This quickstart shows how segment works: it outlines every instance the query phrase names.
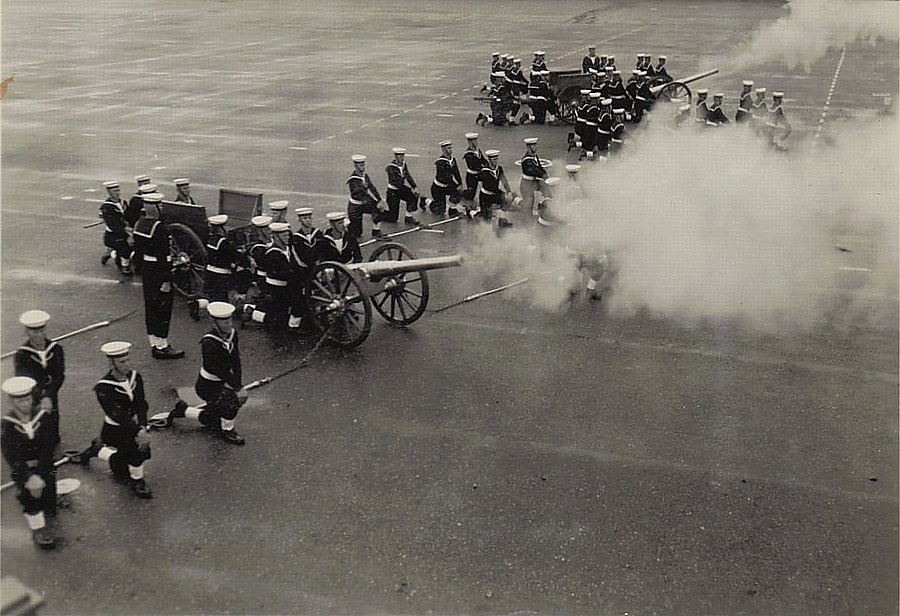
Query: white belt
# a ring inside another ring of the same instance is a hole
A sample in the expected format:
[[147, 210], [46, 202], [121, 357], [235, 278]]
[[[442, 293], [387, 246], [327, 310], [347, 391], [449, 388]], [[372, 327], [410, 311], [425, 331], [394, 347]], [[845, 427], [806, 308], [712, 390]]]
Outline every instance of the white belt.
[[597, 126], [597, 123], [593, 122], [585, 121], [585, 124], [589, 126]]
[[350, 198], [349, 201], [351, 204], [360, 205], [364, 205], [367, 203], [363, 201], [359, 201], [352, 198]]
[[610, 132], [602, 129], [598, 129], [598, 133], [608, 135], [610, 134]]
[[111, 229], [106, 225], [105, 226], [105, 230], [108, 232], [112, 233], [114, 231]]
[[492, 191], [485, 190], [482, 186], [480, 189], [481, 194], [482, 193], [488, 195], [493, 195], [497, 194], [496, 192]]
[[537, 178], [530, 176], [526, 175], [522, 175], [522, 180], [537, 181]]
[[387, 187], [390, 190], [400, 190], [400, 189], [392, 185], [388, 184]]
[[108, 424], [109, 425], [116, 426], [120, 426], [120, 424], [107, 416], [104, 417], [104, 422]]
[[616, 138], [612, 138], [611, 141], [615, 143], [623, 143], [623, 140], [617, 139]]
[[547, 101], [547, 98], [543, 96], [535, 96], [531, 95], [528, 97], [532, 100], [538, 100]]
[[435, 179], [433, 183], [437, 186], [442, 188], [446, 188], [449, 186], [436, 180]]
[[273, 279], [267, 276], [265, 279], [266, 283], [275, 286], [282, 287], [286, 287], [288, 283], [283, 280]]
[[470, 168], [466, 168], [466, 172], [467, 174], [478, 175], [479, 173], [479, 171], [468, 169]]
[[[145, 254], [142, 259], [146, 262], [159, 262], [160, 260], [159, 258], [151, 255], [147, 255]], [[165, 259], [165, 262], [170, 262], [172, 257], [167, 255]]]
[[209, 264], [205, 267], [207, 271], [218, 274], [228, 275], [232, 274], [232, 271], [228, 269], [219, 267], [211, 264]]
[[259, 277], [265, 278], [266, 276], [266, 272], [263, 270], [257, 269], [256, 271], [256, 275]]
[[222, 379], [215, 375], [207, 371], [201, 366], [200, 371], [200, 376], [205, 379], [211, 381], [217, 382], [221, 382]]

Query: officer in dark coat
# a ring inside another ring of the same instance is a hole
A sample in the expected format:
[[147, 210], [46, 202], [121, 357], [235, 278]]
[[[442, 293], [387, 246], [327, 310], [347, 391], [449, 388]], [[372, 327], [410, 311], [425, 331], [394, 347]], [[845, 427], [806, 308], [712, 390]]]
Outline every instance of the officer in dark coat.
[[21, 505], [34, 541], [40, 548], [49, 549], [55, 546], [56, 538], [46, 519], [56, 514], [55, 473], [53, 463], [53, 452], [56, 445], [52, 428], [47, 420], [48, 411], [40, 408], [34, 401], [33, 390], [37, 384], [34, 379], [26, 376], [16, 376], [3, 382], [2, 390], [8, 397], [6, 407], [9, 411], [0, 422], [0, 443], [3, 455], [9, 466], [16, 489], [17, 499]]
[[167, 423], [172, 424], [176, 418], [186, 418], [195, 420], [217, 432], [224, 441], [237, 445], [244, 445], [246, 440], [235, 431], [235, 418], [249, 396], [242, 383], [242, 371], [238, 335], [233, 323], [234, 305], [224, 302], [211, 302], [206, 310], [213, 321], [213, 326], [201, 339], [202, 362], [195, 388], [196, 394], [206, 402], [203, 408], [191, 407], [180, 399], [169, 415]]
[[152, 493], [144, 478], [144, 463], [151, 458], [150, 440], [147, 428], [147, 415], [148, 407], [143, 380], [140, 374], [131, 368], [130, 361], [131, 342], [113, 341], [102, 345], [100, 350], [108, 358], [110, 370], [94, 387], [94, 392], [105, 415], [100, 437], [94, 440], [90, 448], [72, 460], [87, 467], [91, 458], [96, 457], [107, 462], [115, 477], [123, 480], [127, 479], [134, 493], [144, 499], [152, 499]]
[[103, 220], [105, 227], [103, 242], [107, 252], [101, 259], [101, 263], [105, 265], [111, 257], [115, 257], [115, 262], [120, 272], [126, 276], [132, 276], [131, 261], [132, 250], [129, 241], [129, 233], [131, 225], [126, 221], [126, 214], [127, 206], [121, 198], [119, 182], [115, 181], [103, 182], [109, 194], [99, 208], [99, 215]]
[[170, 237], [166, 225], [160, 221], [160, 206], [163, 196], [157, 192], [143, 195], [145, 205], [142, 216], [137, 222], [134, 229], [134, 246], [136, 254], [142, 259], [143, 291], [146, 329], [152, 349], [152, 356], [157, 359], [176, 359], [184, 357], [184, 351], [176, 350], [169, 345], [168, 337], [173, 305], [173, 291], [171, 281], [171, 272]]
[[46, 337], [46, 325], [50, 318], [49, 314], [41, 310], [28, 310], [20, 316], [20, 323], [25, 326], [28, 339], [15, 353], [14, 362], [16, 376], [27, 376], [35, 380], [36, 384], [33, 391], [36, 404], [48, 413], [46, 421], [54, 436], [54, 444], [60, 443], [58, 393], [65, 379], [65, 359], [62, 346]]
[[346, 231], [346, 215], [341, 212], [331, 212], [325, 215], [330, 225], [323, 233], [325, 239], [322, 260], [344, 263], [358, 263], [363, 260], [359, 243], [356, 237]]

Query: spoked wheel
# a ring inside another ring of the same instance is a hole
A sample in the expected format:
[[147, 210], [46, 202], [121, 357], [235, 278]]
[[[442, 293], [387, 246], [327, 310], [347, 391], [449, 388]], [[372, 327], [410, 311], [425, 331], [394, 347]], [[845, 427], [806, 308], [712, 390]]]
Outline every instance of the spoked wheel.
[[168, 227], [170, 238], [170, 254], [172, 258], [172, 286], [181, 294], [189, 299], [195, 299], [203, 294], [203, 276], [207, 263], [207, 255], [203, 243], [194, 231], [189, 227], [181, 223], [170, 223]]
[[683, 83], [675, 81], [668, 84], [661, 89], [658, 96], [658, 100], [671, 102], [677, 105], [691, 104], [692, 98], [691, 90]]
[[[373, 304], [380, 315], [392, 325], [404, 327], [419, 319], [425, 311], [429, 296], [429, 284], [425, 271], [412, 271], [379, 278], [384, 284], [384, 290], [372, 298]], [[370, 256], [369, 261], [398, 261], [416, 259], [415, 255], [403, 245], [395, 243], [386, 243], [378, 246]]]
[[342, 348], [348, 349], [356, 347], [366, 339], [371, 329], [372, 313], [370, 302], [348, 268], [337, 262], [323, 261], [316, 265], [307, 287], [307, 305], [312, 321], [320, 332], [324, 332], [330, 340]]
[[580, 98], [580, 88], [576, 87], [568, 87], [558, 97], [558, 117], [567, 124], [573, 125], [576, 121], [576, 112]]

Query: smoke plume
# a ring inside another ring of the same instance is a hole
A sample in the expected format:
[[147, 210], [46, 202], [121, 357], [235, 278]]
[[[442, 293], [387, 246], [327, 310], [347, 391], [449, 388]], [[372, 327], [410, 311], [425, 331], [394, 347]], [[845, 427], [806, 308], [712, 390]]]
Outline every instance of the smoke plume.
[[839, 48], [846, 44], [861, 40], [873, 43], [879, 38], [895, 41], [899, 38], [898, 2], [834, 0], [791, 0], [785, 7], [786, 15], [755, 32], [748, 42], [740, 46], [731, 53], [732, 60], [722, 64], [720, 55], [709, 65], [721, 65], [726, 72], [734, 72], [752, 66], [778, 61], [783, 63], [792, 70], [801, 65], [808, 72], [814, 62], [825, 55], [829, 48]]

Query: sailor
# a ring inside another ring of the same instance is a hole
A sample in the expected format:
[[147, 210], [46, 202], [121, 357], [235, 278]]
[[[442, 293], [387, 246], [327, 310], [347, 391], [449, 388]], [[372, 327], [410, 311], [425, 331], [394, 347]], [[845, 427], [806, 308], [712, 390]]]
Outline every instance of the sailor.
[[280, 200], [269, 203], [270, 214], [272, 218], [272, 222], [287, 223], [287, 210], [289, 205], [289, 201], [284, 200]]
[[619, 107], [624, 109], [628, 98], [624, 84], [622, 83], [620, 71], [617, 70], [612, 72], [611, 80], [607, 90], [608, 98], [612, 99], [613, 108]]
[[584, 199], [586, 195], [584, 188], [578, 181], [578, 174], [582, 167], [578, 164], [566, 164], [565, 168], [567, 175], [568, 182], [565, 188], [564, 196], [566, 203], [571, 203], [578, 200]]
[[[583, 137], [583, 150], [584, 154], [589, 160], [593, 160], [595, 150], [598, 136], [597, 129], [600, 112], [600, 107], [601, 93], [592, 91], [589, 95], [589, 103], [584, 112], [585, 127]], [[523, 199], [528, 200], [523, 192]]]
[[632, 121], [636, 123], [641, 121], [644, 113], [649, 111], [652, 105], [655, 100], [655, 96], [650, 88], [648, 75], [642, 71], [638, 76], [638, 87], [635, 99]]
[[176, 178], [173, 182], [175, 185], [177, 193], [173, 201], [177, 203], [197, 204], [191, 195], [190, 184], [190, 178]]
[[299, 226], [297, 231], [292, 234], [289, 245], [290, 249], [291, 262], [295, 270], [295, 274], [292, 278], [289, 287], [292, 300], [291, 311], [287, 326], [292, 329], [299, 328], [306, 308], [305, 299], [305, 289], [314, 267], [322, 257], [323, 246], [325, 241], [322, 231], [314, 226], [312, 222], [313, 208], [304, 207], [294, 210], [298, 217]]
[[[429, 202], [429, 208], [432, 213], [441, 216], [446, 215], [455, 216], [460, 213], [455, 206], [461, 202], [461, 195], [458, 188], [462, 185], [462, 180], [456, 159], [452, 155], [452, 140], [444, 140], [439, 143], [441, 150], [441, 156], [435, 159], [435, 177], [431, 186], [432, 201]], [[449, 197], [451, 205], [447, 206], [447, 197]]]
[[625, 105], [626, 117], [633, 120], [635, 115], [638, 113], [637, 97], [640, 86], [639, 76], [641, 71], [634, 69], [625, 87], [626, 95], [626, 101]]
[[599, 70], [605, 68], [606, 55], [598, 57], [596, 54], [596, 45], [590, 45], [588, 48], [588, 54], [583, 58], [582, 65], [582, 74], [589, 74], [591, 68], [599, 72]]
[[501, 228], [513, 225], [508, 219], [506, 213], [512, 200], [512, 193], [503, 169], [499, 164], [499, 150], [492, 149], [486, 151], [487, 165], [480, 170], [479, 177], [480, 186], [479, 191], [479, 209], [469, 214], [473, 218], [477, 216], [486, 220], [492, 220], [493, 210], [499, 208], [501, 212], [497, 223]]
[[592, 254], [582, 253], [577, 254], [577, 269], [587, 274], [588, 278], [586, 285], [586, 294], [589, 299], [599, 301], [603, 299], [603, 294], [610, 290], [615, 276], [615, 271], [611, 268], [609, 259], [607, 255], [603, 253], [596, 253]]
[[754, 82], [750, 80], [744, 80], [742, 83], [742, 91], [740, 95], [738, 108], [735, 117], [735, 122], [740, 123], [750, 121], [753, 116], [752, 89]]
[[88, 449], [74, 457], [72, 461], [87, 466], [94, 456], [106, 462], [116, 478], [128, 481], [134, 493], [141, 498], [152, 499], [152, 493], [144, 478], [144, 463], [151, 458], [150, 441], [147, 425], [147, 414], [148, 408], [142, 376], [130, 367], [131, 342], [113, 341], [101, 345], [100, 350], [108, 359], [110, 371], [94, 385], [94, 392], [105, 415], [100, 437], [95, 438]]
[[635, 65], [634, 70], [640, 72], [644, 70], [644, 54], [639, 52], [636, 56], [636, 61]]
[[697, 89], [697, 97], [695, 121], [705, 126], [709, 114], [708, 99], [708, 89]]
[[126, 203], [121, 199], [120, 184], [116, 181], [109, 181], [103, 183], [109, 194], [99, 208], [99, 215], [103, 220], [105, 227], [103, 241], [106, 251], [100, 262], [105, 265], [110, 258], [114, 258], [119, 271], [126, 276], [132, 276], [131, 261], [132, 250], [129, 241], [129, 234], [131, 228], [126, 219]]
[[539, 71], [544, 71], [549, 69], [546, 63], [545, 55], [545, 51], [539, 50], [534, 52], [534, 56], [531, 69], [532, 73]]
[[578, 138], [576, 141], [570, 140], [570, 145], [569, 150], [573, 147], [581, 147], [581, 152], [580, 157], [585, 157], [585, 136], [588, 132], [587, 121], [587, 117], [590, 106], [590, 100], [589, 96], [591, 91], [588, 89], [581, 89], [579, 92], [582, 100], [578, 101], [575, 113], [575, 124], [574, 131]]
[[202, 408], [190, 406], [180, 399], [167, 417], [170, 425], [178, 418], [186, 418], [199, 421], [202, 425], [212, 429], [226, 442], [236, 445], [245, 445], [245, 440], [235, 429], [235, 421], [237, 414], [248, 398], [248, 392], [242, 383], [242, 370], [238, 336], [233, 320], [235, 306], [226, 302], [211, 302], [207, 309], [214, 326], [201, 338], [202, 363], [195, 386], [196, 393], [205, 403]]
[[625, 140], [625, 110], [622, 108], [613, 108], [613, 119], [611, 125], [611, 132], [609, 148], [610, 155], [615, 155], [621, 150]]
[[152, 184], [152, 190], [142, 190], [143, 187], [151, 185], [151, 179], [149, 175], [143, 174], [135, 177], [137, 187], [135, 195], [131, 197], [125, 210], [125, 219], [129, 227], [133, 227], [140, 216], [140, 213], [143, 207], [143, 203], [140, 197], [142, 193], [156, 192], [157, 187]]
[[387, 181], [386, 200], [388, 208], [383, 220], [394, 223], [398, 222], [399, 216], [400, 201], [404, 202], [406, 211], [404, 219], [405, 224], [418, 225], [419, 221], [415, 218], [414, 214], [418, 209], [420, 197], [417, 185], [410, 173], [405, 159], [406, 149], [402, 147], [395, 147], [391, 150], [395, 158], [386, 166]]
[[611, 135], [612, 115], [612, 98], [605, 98], [600, 101], [601, 105], [598, 119], [597, 130], [598, 137], [596, 143], [599, 155], [604, 158], [608, 155], [609, 145], [609, 140]]
[[26, 330], [27, 340], [16, 352], [14, 358], [15, 376], [27, 376], [35, 380], [36, 385], [33, 391], [35, 402], [41, 409], [47, 411], [46, 422], [54, 437], [54, 445], [60, 443], [58, 393], [65, 379], [65, 358], [63, 349], [60, 344], [49, 339], [46, 334], [46, 325], [51, 316], [42, 310], [30, 310], [21, 314], [19, 320]]
[[382, 197], [366, 172], [366, 164], [367, 156], [356, 154], [351, 157], [354, 168], [346, 182], [350, 193], [347, 210], [350, 222], [349, 231], [358, 237], [362, 236], [363, 228], [363, 215], [367, 214], [371, 217], [372, 225], [372, 238], [378, 238], [383, 237], [380, 224], [384, 210], [387, 206], [382, 205]]
[[538, 73], [533, 73], [533, 79], [532, 83], [529, 87], [529, 103], [534, 114], [530, 116], [523, 114], [523, 118], [528, 120], [519, 123], [524, 124], [531, 122], [543, 125], [548, 122], [553, 125], [555, 121], [555, 116], [558, 112], [558, 108], [555, 101], [555, 97], [549, 85], [549, 71], [542, 71]]
[[644, 52], [642, 64], [640, 70], [645, 73], [648, 79], [655, 77], [655, 70], [652, 65], [651, 55]]
[[[528, 88], [528, 80], [524, 75], [521, 65], [522, 61], [520, 57], [513, 60], [513, 66], [506, 70], [505, 79], [513, 95], [517, 97], [526, 93]], [[532, 76], [534, 75], [534, 71], [532, 71]]]
[[46, 518], [54, 516], [56, 511], [55, 475], [53, 461], [53, 454], [56, 444], [52, 428], [47, 420], [48, 411], [40, 407], [34, 400], [33, 390], [37, 384], [34, 379], [26, 376], [16, 376], [4, 381], [0, 387], [7, 396], [8, 413], [2, 417], [0, 432], [0, 443], [3, 455], [10, 468], [11, 478], [15, 485], [17, 499], [21, 505], [34, 542], [39, 548], [50, 549], [56, 545], [56, 537]]
[[210, 301], [230, 301], [237, 292], [236, 285], [236, 278], [238, 270], [244, 271], [249, 268], [249, 262], [246, 256], [241, 254], [237, 249], [234, 243], [227, 235], [225, 226], [228, 221], [228, 215], [220, 214], [208, 218], [209, 235], [206, 243], [207, 263], [204, 273], [204, 298], [189, 301], [189, 314], [195, 320], [199, 320], [199, 310], [205, 308]]
[[544, 180], [541, 191], [541, 199], [537, 206], [537, 221], [540, 226], [545, 227], [550, 227], [557, 226], [562, 222], [553, 211], [552, 205], [554, 198], [554, 191], [560, 184], [562, 178], [556, 177], [549, 177]]
[[497, 69], [501, 61], [500, 56], [500, 52], [492, 52], [490, 68], [490, 73], [494, 73]]
[[548, 175], [538, 155], [537, 150], [538, 137], [528, 137], [523, 140], [527, 149], [521, 160], [521, 170], [520, 191], [522, 207], [536, 215], [536, 209], [535, 192], [540, 190], [541, 183]]
[[673, 117], [673, 123], [676, 128], [687, 125], [691, 119], [691, 108], [690, 104], [685, 104], [680, 106], [677, 112]]
[[184, 357], [184, 350], [176, 350], [169, 345], [168, 337], [173, 305], [173, 292], [171, 280], [171, 269], [170, 238], [167, 226], [160, 221], [162, 196], [159, 192], [143, 195], [144, 208], [142, 217], [136, 223], [133, 236], [135, 253], [140, 256], [142, 263], [142, 284], [144, 301], [146, 329], [152, 349], [152, 356], [157, 359], [176, 359]]
[[272, 222], [269, 226], [271, 241], [257, 265], [265, 271], [265, 282], [263, 286], [263, 294], [265, 302], [245, 307], [245, 311], [249, 312], [253, 321], [280, 328], [287, 326], [292, 305], [292, 291], [298, 288], [297, 271], [291, 263], [290, 246], [291, 232], [290, 225], [285, 222]]
[[766, 96], [767, 88], [761, 87], [754, 90], [755, 99], [753, 103], [753, 110], [752, 119], [757, 123], [764, 123], [768, 118], [768, 107], [766, 101]]
[[351, 234], [346, 231], [347, 216], [341, 212], [331, 212], [326, 215], [326, 219], [329, 223], [329, 228], [324, 231], [323, 254], [322, 261], [333, 261], [343, 263], [358, 263], [362, 261], [362, 255], [358, 240]]
[[713, 104], [708, 109], [708, 115], [706, 123], [707, 126], [713, 126], [717, 127], [729, 123], [729, 121], [721, 107], [725, 95], [721, 93], [716, 93], [713, 98]]
[[658, 63], [654, 70], [655, 76], [659, 83], [668, 83], [674, 80], [673, 79], [668, 72], [665, 65], [667, 60], [667, 56], [661, 54], [658, 58]]
[[770, 137], [770, 141], [777, 149], [785, 149], [784, 143], [791, 133], [792, 128], [783, 111], [783, 93], [777, 91], [773, 93], [773, 107], [769, 112], [766, 124]]
[[[471, 132], [465, 135], [467, 142], [467, 148], [463, 155], [464, 162], [466, 169], [466, 176], [465, 178], [466, 188], [463, 192], [463, 197], [469, 202], [474, 201], [477, 194], [480, 170], [487, 165], [487, 160], [485, 155], [479, 147], [478, 142], [479, 133]], [[467, 212], [473, 209], [467, 205]]]
[[607, 62], [605, 68], [609, 70], [610, 68], [614, 73], [617, 69], [615, 57], [614, 55], [609, 55], [607, 58]]
[[264, 307], [266, 302], [265, 287], [266, 272], [263, 264], [265, 253], [271, 245], [271, 240], [269, 226], [272, 221], [272, 217], [267, 215], [261, 215], [252, 217], [247, 246], [247, 253], [253, 273], [253, 280], [256, 291], [251, 302], [244, 305], [244, 315], [252, 314], [253, 310], [258, 306]]

